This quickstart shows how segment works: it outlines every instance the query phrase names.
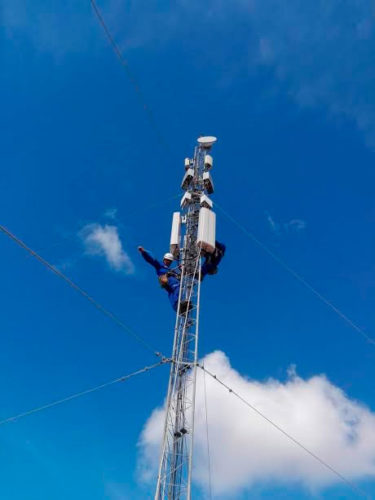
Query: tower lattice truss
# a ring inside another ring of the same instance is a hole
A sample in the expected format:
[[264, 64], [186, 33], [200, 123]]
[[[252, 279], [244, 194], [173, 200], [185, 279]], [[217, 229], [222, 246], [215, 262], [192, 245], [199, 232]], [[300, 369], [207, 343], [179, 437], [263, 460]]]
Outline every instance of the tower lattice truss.
[[196, 382], [196, 366], [198, 359], [198, 342], [201, 276], [201, 256], [206, 253], [212, 253], [215, 249], [215, 214], [212, 210], [212, 202], [208, 195], [214, 191], [211, 173], [213, 159], [209, 153], [216, 137], [200, 137], [192, 159], [185, 158], [185, 173], [181, 186], [185, 192], [181, 201], [181, 211], [173, 214], [170, 249], [176, 259], [180, 258], [181, 272], [180, 292], [176, 319], [163, 436], [155, 500], [179, 500], [191, 498], [191, 490]]

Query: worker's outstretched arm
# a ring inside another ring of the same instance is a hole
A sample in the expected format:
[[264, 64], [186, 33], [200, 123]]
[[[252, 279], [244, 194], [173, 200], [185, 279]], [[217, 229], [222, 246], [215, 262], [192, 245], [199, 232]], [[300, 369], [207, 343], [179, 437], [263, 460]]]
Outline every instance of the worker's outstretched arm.
[[158, 271], [162, 266], [160, 262], [152, 257], [153, 256], [142, 247], [140, 247], [142, 246], [138, 247], [138, 250], [141, 254], [145, 261], [149, 263], [151, 265]]

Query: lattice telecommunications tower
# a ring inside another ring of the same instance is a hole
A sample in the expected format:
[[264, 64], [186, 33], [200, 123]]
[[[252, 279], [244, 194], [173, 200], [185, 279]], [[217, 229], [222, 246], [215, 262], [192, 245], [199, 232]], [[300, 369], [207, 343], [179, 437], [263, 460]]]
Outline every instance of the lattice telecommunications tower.
[[196, 364], [198, 360], [198, 342], [201, 271], [201, 260], [202, 252], [212, 253], [215, 249], [215, 230], [216, 218], [212, 208], [213, 204], [208, 195], [213, 193], [214, 189], [210, 171], [214, 161], [209, 153], [212, 146], [216, 141], [216, 137], [199, 137], [193, 159], [185, 158], [185, 174], [182, 181], [181, 187], [185, 192], [181, 200], [181, 212], [173, 213], [170, 249], [176, 259], [180, 258], [181, 270], [181, 282], [179, 300], [176, 318], [170, 375], [168, 388], [166, 413], [155, 500], [179, 500], [191, 498], [192, 457], [193, 450], [196, 379]]

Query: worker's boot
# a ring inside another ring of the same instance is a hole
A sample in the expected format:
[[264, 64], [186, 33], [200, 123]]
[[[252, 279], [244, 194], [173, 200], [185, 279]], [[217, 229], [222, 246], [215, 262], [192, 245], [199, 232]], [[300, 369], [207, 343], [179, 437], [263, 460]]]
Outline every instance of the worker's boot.
[[212, 275], [214, 275], [218, 273], [218, 269], [219, 268], [215, 267], [214, 268], [209, 270], [208, 272], [207, 270], [207, 274]]
[[180, 315], [184, 315], [186, 312], [191, 310], [193, 306], [192, 303], [186, 300], [180, 302], [179, 313]]

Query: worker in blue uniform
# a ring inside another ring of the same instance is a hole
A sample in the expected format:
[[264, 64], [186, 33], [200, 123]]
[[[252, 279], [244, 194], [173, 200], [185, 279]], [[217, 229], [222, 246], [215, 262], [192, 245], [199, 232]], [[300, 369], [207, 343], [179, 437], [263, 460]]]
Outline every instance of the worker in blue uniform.
[[[177, 311], [180, 287], [181, 274], [179, 267], [171, 268], [171, 265], [174, 259], [173, 255], [171, 253], [167, 253], [163, 256], [163, 260], [161, 263], [140, 245], [138, 249], [144, 260], [154, 267], [160, 283], [161, 287], [167, 291], [169, 299], [173, 309]], [[202, 256], [204, 256], [205, 260], [201, 268], [201, 281], [207, 274], [212, 275], [218, 273], [218, 266], [224, 255], [226, 249], [225, 245], [217, 241], [215, 243], [215, 249], [213, 253], [209, 253], [202, 251]], [[192, 304], [186, 300], [182, 300], [180, 304], [180, 314], [184, 314], [186, 310], [191, 308]]]
[[[174, 259], [173, 255], [170, 253], [165, 254], [161, 263], [156, 259], [147, 251], [143, 247], [139, 246], [138, 249], [145, 261], [154, 267], [159, 280], [160, 285], [167, 291], [169, 299], [173, 309], [177, 311], [179, 295], [181, 274], [178, 267], [171, 269], [171, 265]], [[185, 313], [188, 305], [187, 301], [181, 301], [180, 308], [180, 314]]]

